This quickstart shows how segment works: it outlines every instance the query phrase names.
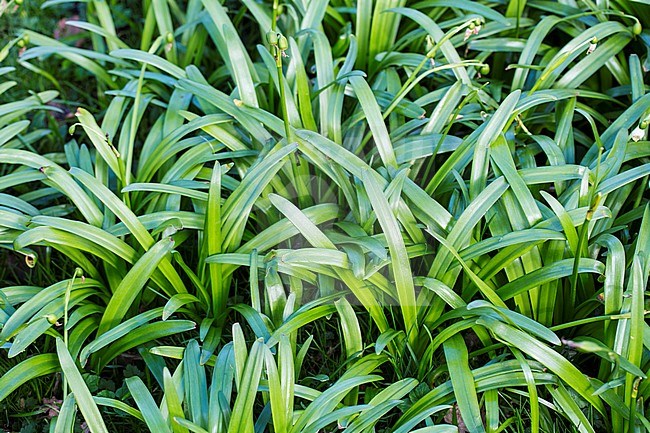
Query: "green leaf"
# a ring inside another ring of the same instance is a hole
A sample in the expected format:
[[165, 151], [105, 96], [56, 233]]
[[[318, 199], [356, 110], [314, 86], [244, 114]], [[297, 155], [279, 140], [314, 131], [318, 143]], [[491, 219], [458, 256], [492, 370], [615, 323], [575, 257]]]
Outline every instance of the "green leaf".
[[242, 377], [237, 388], [237, 396], [235, 400], [228, 428], [228, 433], [252, 433], [254, 424], [253, 419], [253, 409], [264, 362], [264, 353], [265, 347], [263, 341], [258, 339], [254, 342], [252, 346], [242, 373]]
[[186, 406], [192, 422], [199, 426], [207, 427], [208, 399], [205, 368], [200, 364], [201, 350], [196, 340], [191, 340], [186, 347], [183, 359], [183, 381], [185, 388], [185, 398]]
[[571, 421], [576, 428], [582, 433], [594, 433], [594, 429], [589, 421], [574, 399], [564, 386], [560, 385], [559, 387], [547, 387], [553, 398], [555, 404], [561, 412], [563, 412]]
[[106, 346], [132, 332], [138, 328], [159, 316], [161, 312], [161, 308], [157, 308], [142, 313], [119, 324], [86, 345], [82, 350], [79, 357], [81, 366], [85, 365], [89, 356]]
[[516, 90], [507, 97], [500, 105], [496, 112], [490, 117], [475, 146], [470, 179], [469, 193], [471, 199], [476, 198], [480, 192], [484, 190], [486, 186], [488, 166], [489, 162], [488, 158], [490, 145], [503, 133], [505, 128], [509, 125], [513, 118], [513, 112], [516, 105], [520, 98], [521, 92]]
[[[155, 243], [154, 239], [143, 224], [132, 211], [107, 188], [96, 179], [84, 171], [77, 168], [72, 168], [69, 172], [87, 188], [119, 218], [138, 241], [145, 250], [149, 250]], [[160, 259], [160, 270], [167, 278], [177, 292], [183, 293], [187, 291], [177, 272], [173, 267], [168, 257], [164, 257]]]
[[137, 376], [133, 376], [125, 379], [126, 384], [141, 413], [148, 428], [153, 432], [168, 433], [172, 433], [153, 398], [143, 381]]
[[110, 55], [115, 58], [132, 60], [150, 65], [163, 71], [176, 78], [185, 78], [186, 74], [185, 71], [172, 63], [153, 54], [142, 51], [131, 49], [119, 49], [111, 52]]
[[300, 432], [314, 424], [316, 424], [321, 417], [332, 412], [343, 398], [351, 389], [364, 384], [373, 382], [381, 379], [381, 376], [371, 375], [360, 376], [342, 379], [338, 381], [317, 397], [307, 408], [294, 423], [293, 427], [289, 433], [296, 433]]
[[377, 149], [385, 166], [388, 167], [397, 167], [397, 163], [393, 147], [379, 107], [370, 87], [362, 77], [353, 76], [348, 79], [354, 91], [365, 114], [367, 121], [372, 132]]
[[448, 7], [457, 8], [466, 11], [475, 13], [489, 20], [496, 21], [506, 25], [510, 24], [508, 20], [501, 14], [493, 9], [476, 2], [465, 0], [427, 0], [413, 5], [414, 9]]
[[[391, 12], [406, 16], [414, 21], [424, 28], [430, 36], [434, 39], [436, 43], [440, 43], [441, 40], [445, 39], [440, 46], [440, 50], [449, 64], [460, 64], [462, 61], [460, 56], [451, 42], [445, 38], [445, 34], [436, 22], [423, 12], [410, 8], [398, 7], [391, 9]], [[452, 70], [457, 79], [465, 84], [470, 84], [471, 81], [466, 69], [462, 67], [452, 69]], [[384, 32], [385, 28], [380, 31]]]
[[108, 433], [106, 426], [97, 406], [81, 374], [77, 368], [64, 343], [60, 338], [56, 338], [56, 347], [61, 369], [68, 384], [77, 401], [78, 406], [88, 426], [89, 430], [93, 433]]
[[[572, 275], [575, 259], [564, 259], [543, 267], [510, 282], [502, 286], [498, 291], [499, 296], [505, 300], [509, 299], [532, 288], [548, 282]], [[581, 258], [578, 264], [578, 273], [591, 273], [602, 274], [604, 271], [604, 265], [599, 261], [593, 259]]]
[[572, 388], [601, 413], [604, 413], [604, 406], [600, 398], [593, 396], [595, 390], [587, 378], [568, 360], [530, 336], [523, 332], [501, 322], [497, 320], [489, 318], [479, 319], [478, 323], [485, 326], [492, 331], [495, 336], [520, 350], [543, 365], [556, 374], [568, 385]]
[[54, 433], [74, 433], [74, 426], [76, 407], [76, 401], [72, 392], [65, 397], [60, 409], [59, 414], [56, 419], [56, 423], [54, 429]]
[[198, 298], [193, 295], [189, 294], [177, 294], [168, 300], [163, 309], [162, 316], [162, 320], [166, 320], [172, 315], [180, 308], [186, 305], [191, 303], [200, 302]]
[[129, 309], [157, 266], [171, 251], [174, 245], [174, 241], [170, 238], [165, 238], [156, 244], [140, 258], [119, 284], [110, 300], [102, 317], [98, 331], [99, 336], [100, 335], [115, 327], [127, 313]]
[[459, 408], [464, 422], [470, 431], [475, 432], [485, 432], [482, 420], [475, 386], [472, 374], [469, 367], [469, 362], [467, 348], [463, 339], [458, 333], [443, 342], [444, 351], [455, 396]]
[[418, 331], [415, 292], [410, 263], [402, 235], [396, 218], [392, 211], [384, 192], [374, 179], [366, 171], [362, 179], [369, 198], [378, 220], [386, 237], [390, 253], [393, 275], [397, 292], [397, 296], [404, 320], [407, 337], [412, 344], [417, 340]]
[[15, 390], [29, 381], [36, 378], [60, 371], [57, 355], [48, 353], [35, 355], [19, 363], [0, 376], [0, 401], [2, 401], [7, 397]]
[[123, 181], [124, 172], [120, 165], [121, 163], [118, 157], [117, 151], [110, 143], [111, 136], [110, 138], [101, 129], [90, 112], [81, 107], [77, 109], [76, 116], [97, 151], [115, 174]]
[[287, 431], [289, 425], [287, 421], [287, 411], [291, 409], [289, 405], [293, 405], [293, 401], [286, 401], [284, 389], [281, 382], [276, 363], [269, 349], [265, 349], [264, 353], [267, 377], [268, 376], [269, 398], [274, 429], [281, 431]]
[[21, 164], [43, 172], [48, 180], [52, 182], [59, 191], [68, 196], [89, 223], [94, 226], [101, 226], [103, 219], [103, 215], [94, 202], [72, 178], [68, 173], [52, 161], [40, 156], [27, 151], [11, 149], [0, 149], [0, 163], [9, 164]]

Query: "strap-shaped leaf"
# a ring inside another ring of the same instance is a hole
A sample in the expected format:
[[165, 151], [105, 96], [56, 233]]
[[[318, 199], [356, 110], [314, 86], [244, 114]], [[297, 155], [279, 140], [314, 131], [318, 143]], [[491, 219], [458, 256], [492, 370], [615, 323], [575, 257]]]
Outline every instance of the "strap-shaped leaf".
[[89, 430], [93, 433], [109, 433], [101, 414], [83, 378], [62, 339], [56, 338], [56, 350], [64, 377], [76, 399], [79, 408], [88, 426]]

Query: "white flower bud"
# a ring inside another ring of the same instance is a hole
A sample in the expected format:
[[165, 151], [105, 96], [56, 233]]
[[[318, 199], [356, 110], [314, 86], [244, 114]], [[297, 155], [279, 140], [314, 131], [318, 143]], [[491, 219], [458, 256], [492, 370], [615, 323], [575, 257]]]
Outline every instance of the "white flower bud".
[[644, 129], [639, 126], [638, 126], [632, 131], [631, 135], [631, 139], [635, 142], [637, 142], [645, 138], [646, 133]]
[[588, 55], [594, 52], [597, 46], [598, 40], [595, 36], [590, 42], [588, 49], [586, 53]]
[[588, 55], [594, 52], [596, 48], [597, 45], [592, 43], [591, 43], [588, 48], [588, 49], [586, 53]]

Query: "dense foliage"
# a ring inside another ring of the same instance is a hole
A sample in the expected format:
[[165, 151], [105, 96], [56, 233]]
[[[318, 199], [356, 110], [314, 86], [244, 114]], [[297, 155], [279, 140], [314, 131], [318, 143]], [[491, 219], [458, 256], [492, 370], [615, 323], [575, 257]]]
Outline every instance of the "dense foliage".
[[650, 6], [634, 1], [303, 0], [279, 1], [145, 0], [140, 3], [114, 0], [11, 0], [0, 3], [1, 30], [8, 35], [0, 52], [0, 275], [0, 395], [6, 431], [264, 432], [510, 432], [593, 431], [637, 432], [649, 430], [650, 329], [645, 321], [650, 263], [649, 127]]

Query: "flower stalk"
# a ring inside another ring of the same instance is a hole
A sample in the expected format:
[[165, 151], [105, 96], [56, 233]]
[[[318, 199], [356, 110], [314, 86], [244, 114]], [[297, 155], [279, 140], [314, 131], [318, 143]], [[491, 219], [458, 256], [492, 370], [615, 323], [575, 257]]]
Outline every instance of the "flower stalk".
[[283, 35], [273, 30], [272, 30], [266, 34], [271, 49], [271, 53], [275, 60], [277, 70], [280, 99], [285, 130], [285, 135], [288, 141], [292, 142], [291, 128], [289, 122], [284, 85], [283, 66], [282, 58], [287, 57], [286, 51], [288, 48], [288, 39]]

